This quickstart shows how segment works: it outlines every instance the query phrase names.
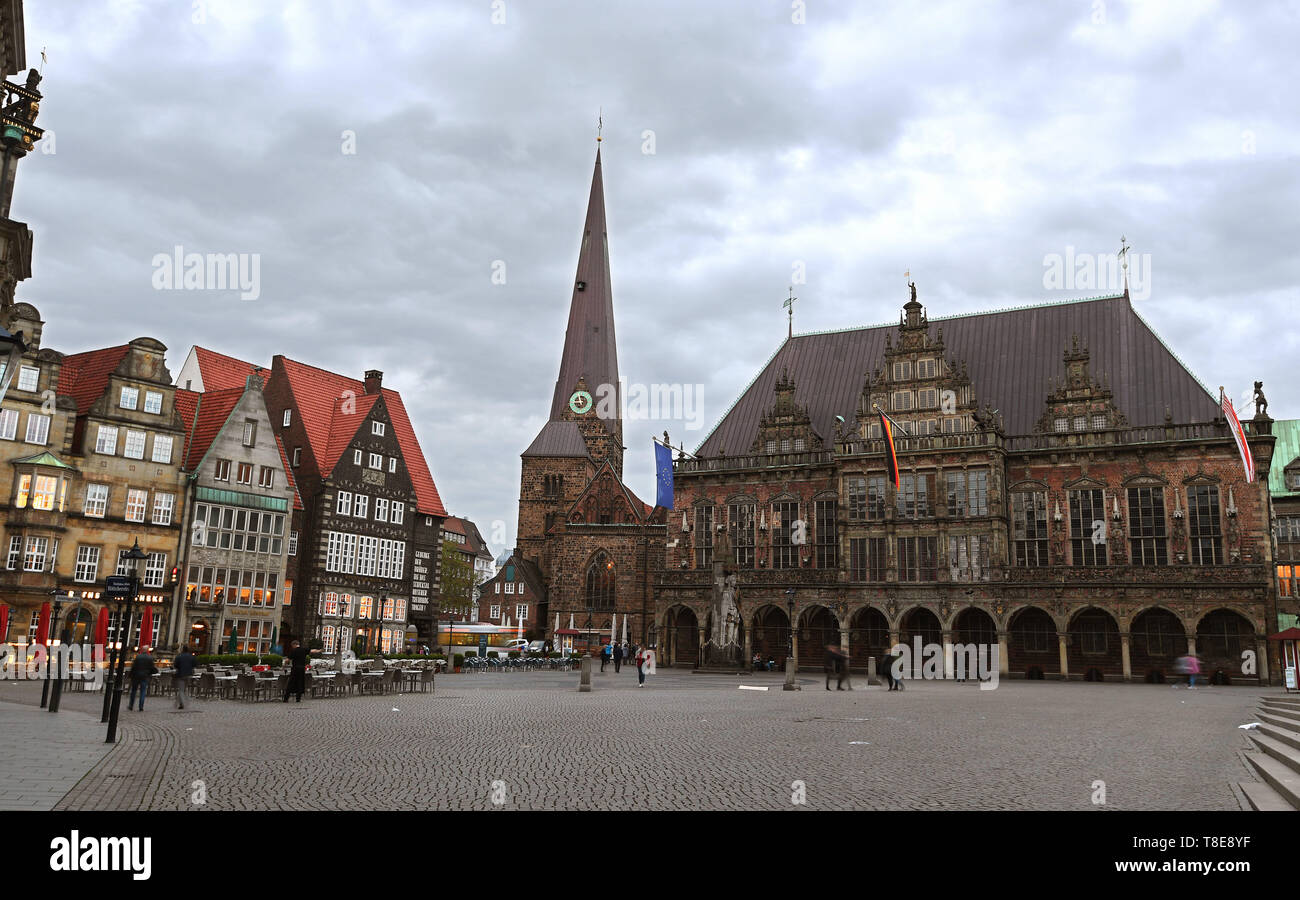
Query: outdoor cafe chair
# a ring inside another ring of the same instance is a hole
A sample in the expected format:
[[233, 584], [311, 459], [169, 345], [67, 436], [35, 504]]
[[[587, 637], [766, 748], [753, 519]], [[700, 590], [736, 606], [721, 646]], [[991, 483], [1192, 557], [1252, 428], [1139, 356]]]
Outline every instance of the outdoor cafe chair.
[[215, 676], [211, 671], [207, 671], [200, 674], [196, 695], [200, 695], [206, 698], [210, 698], [216, 692], [216, 685]]
[[387, 668], [381, 679], [381, 688], [380, 686], [381, 693], [388, 693], [390, 688], [396, 689], [397, 682], [397, 678], [400, 674], [400, 670], [393, 668]]
[[434, 670], [426, 667], [421, 670], [419, 682], [419, 688], [422, 693], [428, 689], [432, 689], [434, 684]]

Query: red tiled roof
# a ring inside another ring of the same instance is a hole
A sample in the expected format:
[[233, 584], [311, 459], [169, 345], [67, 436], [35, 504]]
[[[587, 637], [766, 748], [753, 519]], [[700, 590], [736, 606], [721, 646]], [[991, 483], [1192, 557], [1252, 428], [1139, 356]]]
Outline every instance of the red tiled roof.
[[293, 490], [293, 508], [300, 511], [304, 508], [301, 501], [301, 497], [294, 477], [289, 462], [284, 445], [278, 434], [275, 438], [280, 457], [282, 461], [284, 474], [289, 485]]
[[[362, 399], [367, 396], [364, 382], [278, 356], [297, 404], [301, 419], [317, 458], [322, 461], [321, 475], [327, 477], [338, 460], [338, 455], [329, 458], [332, 447], [346, 447], [346, 443], [338, 445], [332, 435], [337, 425], [341, 431], [346, 431], [341, 422], [336, 422], [335, 411], [347, 391], [356, 398], [360, 412]], [[385, 404], [403, 455], [417, 498], [417, 509], [421, 514], [443, 516], [447, 515], [425, 458], [400, 395], [391, 389], [381, 388]], [[355, 427], [345, 438], [349, 443], [356, 432]]]
[[333, 469], [354, 438], [362, 420], [370, 411], [377, 399], [378, 395], [361, 395], [354, 398], [340, 397], [335, 403], [332, 413], [328, 444], [321, 462], [323, 472], [328, 473]]
[[192, 472], [201, 462], [244, 394], [243, 386], [234, 389], [218, 390], [208, 390], [198, 395], [193, 419], [187, 422], [186, 448], [183, 458], [183, 468]]
[[78, 415], [86, 414], [92, 404], [104, 394], [110, 374], [118, 367], [129, 348], [128, 344], [64, 356], [59, 388], [61, 393], [72, 397], [76, 402]]
[[266, 370], [251, 363], [218, 353], [196, 345], [194, 351], [205, 391], [224, 390], [245, 387], [249, 374], [259, 374], [264, 385], [269, 374]]

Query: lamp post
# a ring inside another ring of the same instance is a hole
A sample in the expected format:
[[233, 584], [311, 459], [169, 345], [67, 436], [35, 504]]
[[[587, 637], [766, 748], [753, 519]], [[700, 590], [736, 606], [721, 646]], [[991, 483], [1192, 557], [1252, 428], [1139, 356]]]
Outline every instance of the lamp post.
[[115, 743], [117, 725], [120, 708], [124, 670], [126, 643], [129, 639], [134, 602], [138, 595], [140, 580], [140, 570], [146, 555], [139, 547], [137, 538], [130, 551], [125, 554], [130, 563], [130, 591], [126, 598], [124, 622], [119, 619], [119, 633], [121, 648], [118, 655], [116, 675], [114, 681], [114, 691], [109, 716], [106, 743]]
[[42, 692], [40, 708], [46, 708], [49, 700], [51, 683], [51, 660], [50, 645], [54, 636], [57, 632], [63, 598], [56, 588], [50, 592], [54, 596], [52, 614], [47, 640], [46, 653], [45, 677]]
[[[78, 598], [76, 610], [65, 622], [63, 634], [60, 639], [60, 645], [61, 659], [63, 653], [70, 652], [74, 636], [73, 631], [79, 621], [84, 598]], [[53, 713], [58, 712], [61, 700], [63, 676], [62, 665], [60, 664], [59, 676], [55, 681], [48, 710]], [[59, 597], [56, 593], [55, 610], [55, 618], [57, 622], [58, 608], [62, 600], [66, 599], [66, 595]]]
[[793, 643], [795, 623], [794, 622], [795, 600], [795, 588], [788, 588], [785, 593], [787, 597], [788, 615], [789, 624], [787, 648], [787, 658], [793, 657]]

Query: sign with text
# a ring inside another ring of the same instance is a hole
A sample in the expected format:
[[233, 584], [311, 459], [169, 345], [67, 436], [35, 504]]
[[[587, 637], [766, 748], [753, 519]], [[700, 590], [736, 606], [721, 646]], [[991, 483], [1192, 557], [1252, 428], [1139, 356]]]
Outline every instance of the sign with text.
[[122, 598], [129, 597], [131, 593], [131, 576], [110, 575], [105, 578], [105, 594], [110, 597], [117, 597]]

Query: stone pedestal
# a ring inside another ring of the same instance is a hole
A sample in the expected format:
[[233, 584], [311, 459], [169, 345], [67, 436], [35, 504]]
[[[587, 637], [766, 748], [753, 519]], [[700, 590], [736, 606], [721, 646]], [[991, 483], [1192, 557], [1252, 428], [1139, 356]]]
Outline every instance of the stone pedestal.
[[592, 659], [589, 655], [582, 658], [580, 666], [580, 679], [579, 692], [590, 692], [592, 688], [591, 676], [592, 672]]
[[795, 663], [793, 659], [787, 657], [785, 671], [785, 681], [783, 687], [783, 691], [791, 691], [802, 690], [795, 680]]
[[877, 662], [876, 657], [872, 656], [868, 658], [868, 685], [879, 685], [881, 682], [876, 672], [877, 666]]

